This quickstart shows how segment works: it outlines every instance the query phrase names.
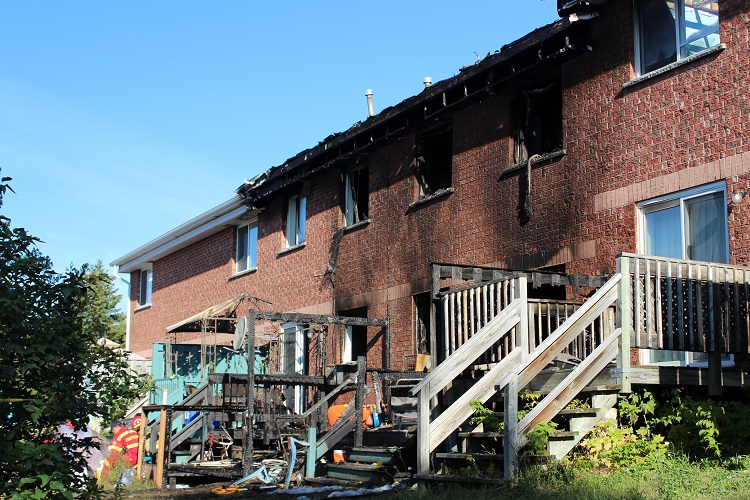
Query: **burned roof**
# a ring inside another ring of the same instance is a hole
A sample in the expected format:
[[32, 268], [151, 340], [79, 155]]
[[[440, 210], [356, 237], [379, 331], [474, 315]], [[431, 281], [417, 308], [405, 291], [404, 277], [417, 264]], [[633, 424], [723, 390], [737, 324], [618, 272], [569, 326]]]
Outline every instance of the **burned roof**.
[[419, 126], [428, 126], [449, 111], [454, 111], [492, 95], [495, 88], [536, 68], [554, 61], [562, 61], [588, 50], [587, 22], [572, 22], [568, 19], [561, 19], [536, 30], [490, 54], [473, 64], [463, 67], [456, 76], [438, 82], [396, 105], [386, 108], [376, 115], [354, 124], [346, 131], [329, 135], [317, 145], [305, 150], [290, 158], [281, 165], [273, 167], [237, 188], [237, 193], [244, 195], [251, 206], [261, 206], [265, 198], [318, 172], [337, 164], [344, 164], [358, 154], [366, 152], [386, 141], [400, 137]]

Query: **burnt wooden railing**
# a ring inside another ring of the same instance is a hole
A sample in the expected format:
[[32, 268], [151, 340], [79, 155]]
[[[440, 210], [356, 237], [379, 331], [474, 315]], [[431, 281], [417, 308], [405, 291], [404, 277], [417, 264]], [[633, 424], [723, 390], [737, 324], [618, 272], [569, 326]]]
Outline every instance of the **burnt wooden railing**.
[[618, 260], [622, 274], [627, 277], [629, 295], [623, 298], [633, 310], [623, 328], [629, 330], [631, 347], [644, 349], [659, 349], [727, 354], [748, 353], [748, 334], [750, 330], [750, 268], [716, 263], [673, 259], [622, 253]]

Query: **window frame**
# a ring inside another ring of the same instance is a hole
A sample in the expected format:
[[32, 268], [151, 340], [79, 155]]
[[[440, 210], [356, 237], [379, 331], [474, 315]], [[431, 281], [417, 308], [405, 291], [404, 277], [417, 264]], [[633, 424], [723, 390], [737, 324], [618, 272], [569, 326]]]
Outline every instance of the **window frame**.
[[[431, 199], [442, 193], [452, 192], [453, 188], [454, 127], [450, 125], [442, 129], [419, 132], [416, 138], [416, 149], [414, 175], [416, 183], [416, 201]], [[446, 141], [441, 144], [441, 139]]]
[[286, 207], [285, 243], [287, 248], [295, 247], [304, 244], [306, 240], [306, 197], [300, 193], [287, 198]]
[[675, 60], [665, 63], [646, 71], [645, 66], [646, 62], [644, 56], [645, 42], [643, 9], [645, 0], [633, 0], [635, 55], [634, 67], [636, 78], [660, 71], [671, 64], [675, 64], [702, 53], [717, 46], [721, 46], [720, 25], [721, 20], [720, 13], [720, 5], [717, 14], [716, 31], [711, 31], [696, 39], [705, 38], [712, 35], [716, 35], [717, 39], [715, 43], [695, 52], [688, 53], [686, 49], [690, 45], [683, 35], [687, 23], [684, 13], [686, 9], [685, 0], [664, 0], [664, 2], [670, 1], [675, 5], [674, 18], [674, 36]]
[[[248, 272], [257, 269], [258, 241], [258, 220], [254, 219], [243, 225], [237, 226], [236, 231], [235, 266], [235, 274]], [[240, 253], [244, 250], [243, 254]]]
[[138, 303], [140, 307], [145, 307], [152, 304], [153, 288], [153, 269], [150, 267], [141, 269], [140, 273], [139, 294]]
[[[719, 182], [665, 195], [638, 203], [636, 206], [638, 210], [638, 249], [641, 254], [648, 255], [647, 226], [646, 215], [665, 209], [680, 207], [680, 227], [682, 259], [687, 259], [689, 253], [687, 238], [690, 223], [687, 216], [687, 206], [690, 201], [710, 195], [717, 195], [726, 201], [727, 197], [726, 183]], [[642, 365], [707, 367], [707, 360], [696, 358], [696, 354], [700, 355], [701, 353], [689, 351], [673, 351], [682, 354], [682, 359], [667, 361], [651, 361], [651, 349], [639, 349], [640, 361]], [[722, 203], [725, 235], [725, 262], [729, 263], [729, 248], [727, 203]], [[722, 366], [729, 367], [734, 365], [734, 359], [733, 354], [722, 358]]]
[[[523, 165], [535, 157], [550, 157], [564, 150], [563, 88], [561, 79], [555, 78], [547, 83], [544, 87], [518, 89], [513, 108], [514, 117], [513, 144], [513, 159], [514, 165]], [[532, 138], [532, 132], [539, 132], [539, 138]], [[545, 147], [544, 142], [551, 142], [555, 143]]]
[[[343, 183], [342, 204], [342, 209], [343, 227], [350, 227], [362, 222], [369, 220], [369, 169], [367, 165], [363, 165], [352, 169], [344, 173]], [[364, 174], [364, 178], [360, 177]]]

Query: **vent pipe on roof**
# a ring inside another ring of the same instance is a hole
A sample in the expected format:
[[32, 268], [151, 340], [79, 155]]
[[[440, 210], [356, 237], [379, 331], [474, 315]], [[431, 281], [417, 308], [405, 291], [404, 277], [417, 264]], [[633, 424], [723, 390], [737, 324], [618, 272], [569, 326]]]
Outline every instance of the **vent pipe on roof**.
[[375, 115], [373, 105], [373, 99], [372, 101], [373, 92], [371, 89], [367, 89], [365, 94], [367, 99], [368, 111], [368, 115], [371, 117]]
[[432, 81], [431, 77], [427, 76], [424, 79], [424, 87], [427, 88], [431, 87], [432, 83]]

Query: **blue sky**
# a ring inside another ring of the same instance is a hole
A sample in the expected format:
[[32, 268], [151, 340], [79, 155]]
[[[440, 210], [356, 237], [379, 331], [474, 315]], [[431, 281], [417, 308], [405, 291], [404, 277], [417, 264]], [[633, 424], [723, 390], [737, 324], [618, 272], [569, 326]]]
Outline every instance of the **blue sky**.
[[249, 178], [367, 117], [365, 89], [373, 89], [376, 112], [420, 92], [425, 75], [435, 82], [453, 76], [461, 68], [529, 32], [557, 19], [555, 0], [419, 1], [190, 1], [23, 1], [0, 1], [0, 175], [14, 178], [1, 213], [45, 242], [38, 247], [51, 258], [57, 271], [101, 259], [106, 264], [230, 198], [245, 178]]

